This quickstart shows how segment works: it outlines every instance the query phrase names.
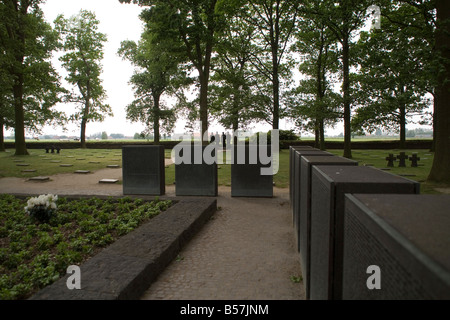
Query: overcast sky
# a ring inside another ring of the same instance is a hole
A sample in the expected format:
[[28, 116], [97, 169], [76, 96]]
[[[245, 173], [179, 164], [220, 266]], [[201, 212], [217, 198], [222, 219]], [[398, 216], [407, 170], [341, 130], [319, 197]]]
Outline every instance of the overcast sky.
[[[63, 0], [47, 0], [41, 6], [47, 21], [52, 24], [56, 17], [61, 14], [68, 18], [79, 13], [81, 9], [92, 11], [100, 22], [99, 31], [107, 35], [108, 41], [104, 46], [103, 73], [101, 77], [108, 97], [106, 103], [110, 105], [115, 117], [107, 117], [103, 123], [87, 123], [87, 136], [105, 131], [109, 134], [114, 133], [122, 133], [128, 136], [133, 136], [137, 132], [141, 132], [145, 127], [139, 123], [132, 123], [126, 120], [126, 106], [133, 101], [134, 97], [132, 88], [128, 83], [133, 71], [133, 66], [127, 61], [122, 60], [117, 54], [121, 41], [128, 40], [138, 41], [143, 29], [143, 24], [139, 17], [142, 8], [133, 4], [122, 4], [117, 0], [79, 0], [75, 1]], [[42, 134], [57, 135], [79, 136], [79, 126], [70, 122], [67, 126], [68, 131], [64, 132], [60, 129], [49, 126], [43, 127]], [[64, 79], [65, 72], [57, 58], [61, 54], [55, 54], [53, 61], [54, 66]], [[60, 104], [57, 109], [65, 112], [69, 115], [73, 113], [73, 106]], [[184, 121], [178, 121], [174, 132], [179, 133], [184, 133]], [[223, 131], [223, 128], [214, 123], [210, 123], [210, 131]], [[256, 129], [271, 130], [267, 125]], [[63, 85], [69, 89], [70, 85], [63, 80]], [[13, 129], [6, 132], [13, 135]]]
[[[59, 14], [63, 14], [67, 18], [77, 14], [82, 9], [93, 11], [100, 22], [99, 31], [107, 35], [108, 40], [104, 48], [103, 72], [102, 77], [104, 86], [108, 97], [107, 102], [113, 109], [114, 117], [108, 117], [103, 123], [87, 123], [87, 135], [105, 131], [109, 133], [123, 133], [127, 135], [131, 135], [142, 130], [142, 126], [138, 124], [132, 124], [126, 121], [125, 108], [133, 99], [133, 92], [128, 82], [133, 72], [133, 68], [131, 64], [117, 56], [117, 51], [120, 46], [120, 42], [124, 40], [131, 40], [138, 41], [142, 30], [142, 23], [138, 16], [142, 10], [139, 6], [130, 4], [122, 4], [117, 0], [80, 0], [74, 1], [62, 0], [47, 0], [41, 7], [48, 22], [52, 23]], [[78, 125], [69, 125], [68, 135], [79, 135]], [[43, 134], [61, 133], [60, 128], [45, 127]], [[64, 77], [64, 71], [60, 67], [59, 61], [55, 58], [54, 65], [59, 71], [61, 76]], [[58, 106], [58, 110], [65, 110], [67, 114], [71, 114], [70, 106]]]

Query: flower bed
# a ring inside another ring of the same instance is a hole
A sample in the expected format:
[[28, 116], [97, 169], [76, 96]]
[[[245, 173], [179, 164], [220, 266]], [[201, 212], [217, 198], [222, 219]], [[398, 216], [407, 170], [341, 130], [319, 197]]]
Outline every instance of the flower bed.
[[[104, 200], [96, 198], [73, 200], [51, 196], [41, 196], [40, 200], [36, 199], [22, 199], [9, 195], [0, 195], [0, 299], [25, 299], [29, 297], [40, 289], [52, 283], [65, 275], [68, 265], [79, 265], [122, 236], [128, 233], [168, 208], [173, 202], [156, 199], [151, 202], [146, 202], [141, 199], [132, 199], [128, 197], [117, 199], [110, 198]], [[36, 215], [31, 214], [33, 207], [41, 210], [47, 208], [48, 220], [46, 220], [47, 214], [43, 214], [44, 219], [40, 220]], [[41, 200], [49, 205], [42, 204]]]

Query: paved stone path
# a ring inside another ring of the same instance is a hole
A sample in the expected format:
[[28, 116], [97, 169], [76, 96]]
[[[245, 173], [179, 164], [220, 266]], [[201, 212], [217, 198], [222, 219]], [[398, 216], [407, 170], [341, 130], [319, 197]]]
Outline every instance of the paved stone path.
[[291, 276], [299, 277], [301, 274], [298, 254], [295, 253], [292, 229], [292, 220], [289, 209], [288, 189], [278, 189], [274, 191], [275, 197], [271, 199], [239, 198], [230, 198], [230, 188], [220, 188], [218, 203], [219, 210], [216, 214], [179, 254], [179, 258], [172, 263], [143, 296], [143, 300], [171, 299], [190, 300], [305, 300], [303, 284], [292, 281]]
[[[303, 284], [294, 282], [291, 277], [301, 277], [301, 272], [298, 253], [294, 250], [294, 241], [288, 189], [274, 188], [274, 198], [231, 198], [231, 187], [219, 187], [219, 194], [217, 198], [219, 210], [197, 235], [180, 252], [179, 259], [173, 261], [141, 298], [148, 300], [179, 300], [305, 300]], [[104, 169], [88, 175], [62, 174], [51, 176], [50, 182], [31, 182], [18, 178], [0, 178], [0, 193], [38, 194], [51, 193], [62, 195], [76, 194], [81, 195], [105, 195], [122, 196], [122, 185], [106, 185], [97, 183], [100, 179], [107, 178], [121, 179], [121, 169]], [[166, 196], [175, 196], [175, 186], [166, 186]]]

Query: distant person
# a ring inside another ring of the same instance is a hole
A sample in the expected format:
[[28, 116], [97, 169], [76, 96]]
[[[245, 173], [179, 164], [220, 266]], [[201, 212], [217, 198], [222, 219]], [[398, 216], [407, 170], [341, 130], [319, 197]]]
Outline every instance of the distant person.
[[217, 144], [218, 146], [220, 143], [220, 138], [218, 132], [216, 131], [215, 137], [215, 141]]
[[215, 138], [214, 134], [211, 134], [210, 141], [212, 144], [215, 140]]
[[222, 132], [222, 139], [223, 149], [224, 149], [226, 148], [227, 138], [224, 132]]

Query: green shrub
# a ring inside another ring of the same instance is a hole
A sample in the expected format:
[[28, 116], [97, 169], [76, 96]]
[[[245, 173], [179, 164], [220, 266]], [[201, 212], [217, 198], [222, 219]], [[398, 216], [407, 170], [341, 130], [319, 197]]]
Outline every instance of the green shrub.
[[35, 217], [26, 213], [24, 208], [28, 201], [8, 195], [0, 195], [0, 300], [11, 299], [26, 299], [39, 289], [52, 283], [65, 273], [68, 266], [81, 263], [97, 250], [110, 244], [123, 235], [138, 227], [141, 223], [165, 210], [171, 205], [171, 201], [160, 201], [146, 202], [129, 198], [103, 200], [95, 198], [69, 201], [65, 198], [57, 198], [57, 209], [50, 218], [40, 221]]

